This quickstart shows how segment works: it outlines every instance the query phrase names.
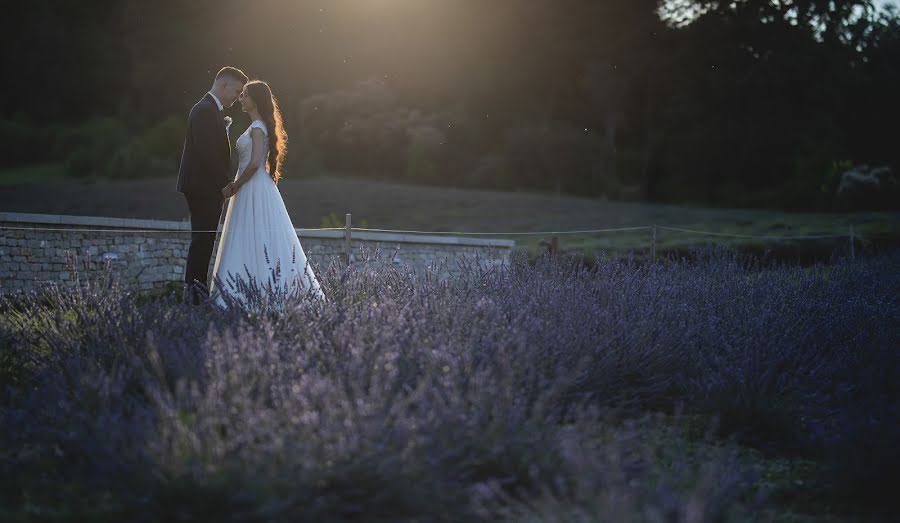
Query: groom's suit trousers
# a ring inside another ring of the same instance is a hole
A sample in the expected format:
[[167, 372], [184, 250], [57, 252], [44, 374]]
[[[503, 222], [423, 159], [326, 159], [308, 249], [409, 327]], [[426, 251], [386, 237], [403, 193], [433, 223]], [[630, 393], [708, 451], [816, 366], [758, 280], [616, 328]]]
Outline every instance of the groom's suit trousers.
[[189, 207], [192, 231], [185, 272], [185, 283], [199, 282], [206, 286], [208, 270], [216, 235], [216, 231], [223, 209], [224, 199], [220, 196], [211, 195], [195, 196], [186, 194], [185, 197]]

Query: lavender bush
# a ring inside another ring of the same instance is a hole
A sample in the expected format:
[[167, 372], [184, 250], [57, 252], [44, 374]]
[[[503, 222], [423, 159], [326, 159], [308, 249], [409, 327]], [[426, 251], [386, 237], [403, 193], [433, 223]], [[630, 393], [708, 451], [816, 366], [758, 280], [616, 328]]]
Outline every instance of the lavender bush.
[[[762, 263], [721, 249], [657, 263], [598, 258], [590, 269], [571, 260], [542, 258], [533, 265], [516, 256], [510, 265], [487, 267], [476, 257], [460, 258], [450, 279], [380, 265], [377, 251], [351, 271], [331, 265], [320, 277], [327, 302], [294, 295], [286, 308], [261, 306], [252, 311], [182, 305], [176, 295], [140, 300], [110, 274], [75, 289], [53, 288], [3, 302], [0, 317], [0, 474], [0, 520], [440, 521], [744, 521], [773, 512], [741, 448], [752, 447], [767, 456], [797, 456], [824, 462], [829, 488], [850, 498], [866, 492], [868, 508], [879, 509], [891, 502], [876, 489], [896, 479], [900, 459], [892, 438], [898, 435], [898, 263], [900, 252], [806, 268]], [[854, 478], [852, 490], [837, 479]]]

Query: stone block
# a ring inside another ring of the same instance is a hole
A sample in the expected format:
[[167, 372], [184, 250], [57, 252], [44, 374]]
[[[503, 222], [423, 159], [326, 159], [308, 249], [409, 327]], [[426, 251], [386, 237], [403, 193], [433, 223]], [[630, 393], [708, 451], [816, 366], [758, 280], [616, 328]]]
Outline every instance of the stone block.
[[138, 278], [138, 282], [143, 283], [150, 282], [154, 281], [155, 277], [155, 275], [148, 273], [142, 273]]

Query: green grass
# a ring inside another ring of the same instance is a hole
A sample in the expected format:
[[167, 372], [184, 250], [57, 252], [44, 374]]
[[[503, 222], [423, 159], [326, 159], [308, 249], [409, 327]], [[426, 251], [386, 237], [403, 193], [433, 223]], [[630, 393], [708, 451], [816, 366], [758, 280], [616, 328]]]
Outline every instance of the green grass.
[[0, 186], [6, 186], [24, 184], [40, 184], [50, 181], [62, 179], [66, 177], [64, 165], [59, 163], [51, 163], [47, 164], [40, 164], [0, 169]]

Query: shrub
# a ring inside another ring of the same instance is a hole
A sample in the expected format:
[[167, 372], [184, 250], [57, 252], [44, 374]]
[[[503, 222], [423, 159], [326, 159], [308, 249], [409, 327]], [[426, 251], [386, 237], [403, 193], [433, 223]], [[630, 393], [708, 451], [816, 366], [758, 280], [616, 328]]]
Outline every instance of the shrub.
[[422, 158], [428, 153], [433, 153], [438, 143], [446, 142], [446, 134], [443, 130], [453, 118], [453, 111], [429, 112], [399, 104], [397, 96], [389, 86], [379, 79], [368, 79], [351, 88], [312, 96], [302, 101], [303, 142], [305, 146], [317, 152], [322, 164], [330, 169], [384, 173], [405, 173], [416, 176], [433, 172], [428, 160], [438, 163], [430, 154], [427, 161]]
[[94, 159], [90, 151], [86, 148], [77, 150], [70, 154], [67, 158], [65, 164], [66, 171], [70, 176], [77, 177], [86, 177], [95, 174], [94, 165]]
[[472, 171], [466, 178], [466, 185], [472, 187], [476, 187], [498, 188], [510, 183], [512, 176], [509, 163], [505, 157], [499, 154], [493, 153], [480, 158], [474, 167]]
[[111, 178], [140, 178], [150, 176], [158, 171], [161, 166], [158, 158], [151, 155], [144, 144], [140, 141], [136, 140], [122, 146], [109, 158], [105, 168], [105, 174]]
[[41, 162], [46, 160], [47, 154], [47, 142], [46, 135], [39, 129], [26, 123], [0, 119], [0, 143], [4, 144], [3, 162], [7, 165], [12, 165]]
[[290, 151], [286, 158], [284, 171], [289, 174], [290, 178], [294, 179], [302, 177], [313, 177], [322, 175], [324, 171], [324, 167], [322, 155], [318, 148], [310, 144], [304, 130], [299, 130], [289, 132], [292, 145]]
[[185, 132], [185, 118], [174, 116], [169, 116], [145, 130], [137, 136], [136, 141], [141, 142], [149, 154], [177, 167], [183, 147]]
[[137, 178], [170, 175], [177, 171], [183, 144], [184, 123], [178, 117], [170, 117], [136, 135], [131, 134], [120, 121], [112, 118], [101, 118], [92, 120], [75, 128], [56, 127], [52, 131], [55, 154], [65, 154], [67, 170], [70, 175], [80, 177], [94, 175], [112, 178]]
[[48, 126], [47, 131], [50, 157], [55, 160], [65, 161], [72, 154], [81, 148], [85, 147], [88, 143], [85, 136], [78, 127], [56, 123]]
[[530, 189], [543, 189], [591, 195], [603, 195], [614, 198], [619, 196], [621, 181], [612, 167], [612, 157], [602, 138], [595, 132], [581, 128], [554, 126], [533, 125], [510, 128], [498, 150], [483, 158], [468, 180], [474, 183], [492, 183], [501, 188]]
[[92, 175], [103, 176], [108, 175], [108, 163], [117, 149], [127, 143], [127, 131], [120, 121], [113, 118], [97, 118], [86, 122], [70, 131], [56, 130], [55, 149], [60, 151], [69, 150], [65, 164], [70, 175], [80, 177]]
[[[897, 371], [898, 252], [807, 269], [764, 263], [718, 250], [655, 264], [598, 257], [590, 269], [563, 258], [539, 258], [533, 266], [518, 256], [499, 266], [464, 255], [444, 278], [430, 268], [424, 275], [369, 254], [346, 272], [336, 263], [319, 272], [326, 303], [295, 296], [283, 312], [184, 306], [176, 296], [140, 301], [111, 276], [70, 289], [53, 288], [4, 301], [0, 335], [6, 393], [0, 397], [0, 487], [0, 510], [13, 515], [52, 509], [73, 519], [188, 518], [319, 521], [440, 519], [484, 521], [565, 518], [587, 513], [600, 520], [747, 520], [757, 512], [752, 475], [735, 461], [734, 448], [691, 434], [691, 423], [650, 412], [677, 412], [725, 421], [718, 432], [775, 454], [824, 456], [837, 474], [845, 462], [873, 468], [881, 453], [853, 445], [869, 427], [886, 443], [896, 427]], [[894, 479], [897, 469], [882, 468], [882, 480]], [[759, 424], [759, 415], [775, 415], [774, 423]], [[868, 500], [873, 507], [890, 501], [883, 496]], [[855, 411], [878, 414], [859, 419]]]
[[406, 175], [408, 179], [418, 182], [426, 182], [435, 180], [438, 175], [436, 166], [429, 156], [429, 148], [425, 145], [419, 142], [414, 142], [407, 148], [407, 156]]

